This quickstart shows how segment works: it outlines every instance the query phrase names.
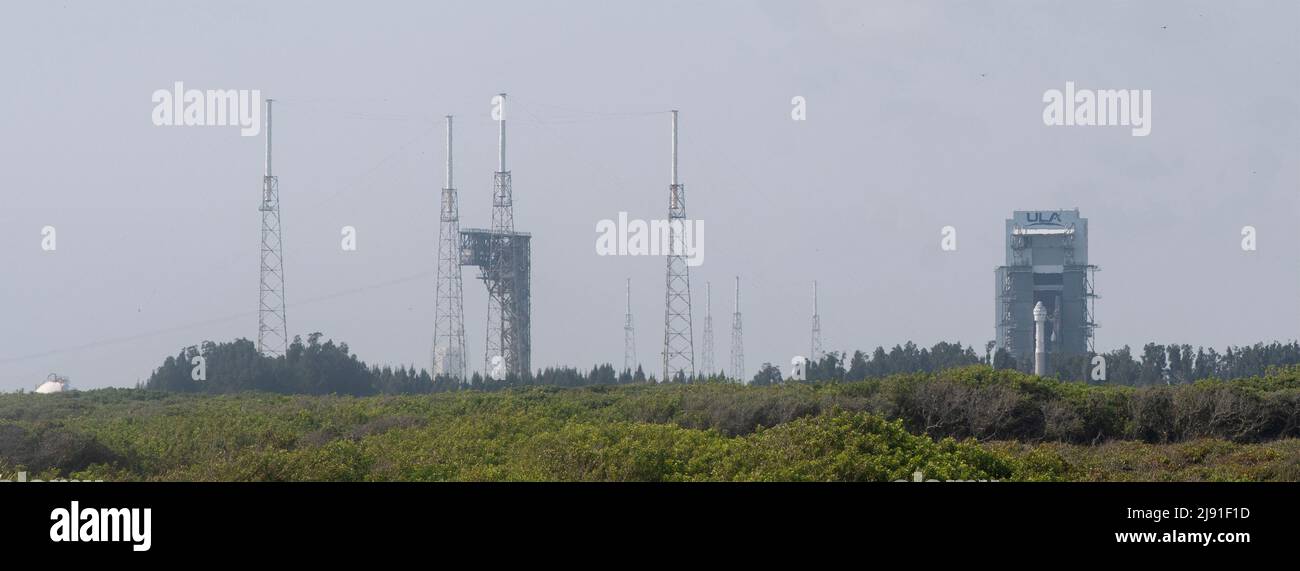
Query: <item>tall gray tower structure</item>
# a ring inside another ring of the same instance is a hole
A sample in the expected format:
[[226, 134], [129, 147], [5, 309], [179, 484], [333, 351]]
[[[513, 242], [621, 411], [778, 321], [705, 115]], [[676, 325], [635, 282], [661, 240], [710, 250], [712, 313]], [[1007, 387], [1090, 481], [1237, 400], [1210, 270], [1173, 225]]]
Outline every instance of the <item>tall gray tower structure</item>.
[[625, 341], [624, 370], [630, 373], [634, 371], [637, 366], [636, 357], [635, 336], [630, 299], [630, 277], [626, 282], [626, 295], [625, 332]]
[[668, 225], [669, 229], [669, 250], [667, 258], [662, 379], [665, 382], [692, 377], [694, 373], [693, 330], [692, 324], [689, 267], [687, 263], [684, 232], [687, 223], [685, 187], [678, 180], [678, 110], [672, 110], [671, 176]]
[[814, 362], [820, 361], [822, 353], [821, 323], [818, 308], [817, 282], [813, 280], [813, 310], [811, 336], [810, 359]]
[[713, 323], [711, 315], [711, 283], [706, 281], [706, 314], [704, 319], [703, 340], [703, 346], [701, 360], [701, 367], [697, 370], [701, 376], [711, 376], [716, 373], [714, 355], [714, 334]]
[[288, 340], [285, 307], [284, 280], [280, 205], [278, 179], [272, 172], [272, 100], [268, 98], [265, 102], [265, 168], [263, 182], [262, 200], [259, 209], [262, 215], [261, 236], [258, 350], [263, 356], [283, 356], [287, 349]]
[[1034, 307], [1041, 303], [1044, 310], [1044, 347], [1049, 370], [1053, 355], [1084, 355], [1093, 351], [1095, 303], [1095, 273], [1099, 268], [1088, 261], [1088, 220], [1074, 210], [1016, 211], [1006, 222], [1006, 264], [995, 270], [995, 322], [997, 346], [1011, 355], [1020, 369], [1027, 371], [1033, 366], [1035, 354], [1035, 333]]
[[735, 279], [735, 311], [733, 315], [731, 339], [731, 369], [736, 379], [745, 382], [743, 341], [743, 329], [740, 305], [740, 281], [738, 275]]
[[440, 232], [439, 236], [434, 337], [432, 353], [432, 374], [443, 375], [462, 381], [466, 379], [466, 352], [464, 330], [462, 273], [460, 255], [460, 231], [457, 192], [453, 183], [453, 117], [449, 115], [445, 117], [446, 127], [446, 154], [445, 185], [441, 192], [440, 207]]
[[492, 222], [490, 230], [470, 229], [461, 231], [461, 264], [479, 266], [481, 271], [480, 277], [488, 291], [488, 316], [484, 366], [487, 376], [500, 379], [511, 375], [522, 377], [530, 372], [531, 353], [530, 234], [515, 232], [514, 227], [511, 173], [506, 167], [505, 104], [506, 94], [498, 94], [500, 107], [499, 126], [499, 168], [494, 174]]

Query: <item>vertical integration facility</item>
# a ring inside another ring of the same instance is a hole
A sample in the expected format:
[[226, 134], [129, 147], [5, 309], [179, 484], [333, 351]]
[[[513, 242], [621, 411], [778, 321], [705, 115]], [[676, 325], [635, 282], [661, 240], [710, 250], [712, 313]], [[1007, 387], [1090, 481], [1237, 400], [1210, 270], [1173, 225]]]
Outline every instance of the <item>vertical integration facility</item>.
[[1040, 302], [1046, 311], [1045, 348], [1050, 368], [1052, 355], [1083, 355], [1093, 351], [1095, 295], [1094, 286], [1096, 267], [1088, 262], [1088, 220], [1080, 216], [1078, 209], [1069, 210], [1015, 211], [1005, 222], [1005, 264], [995, 269], [995, 321], [997, 346], [1010, 354], [1022, 370], [1034, 363], [1035, 341], [1034, 307]]

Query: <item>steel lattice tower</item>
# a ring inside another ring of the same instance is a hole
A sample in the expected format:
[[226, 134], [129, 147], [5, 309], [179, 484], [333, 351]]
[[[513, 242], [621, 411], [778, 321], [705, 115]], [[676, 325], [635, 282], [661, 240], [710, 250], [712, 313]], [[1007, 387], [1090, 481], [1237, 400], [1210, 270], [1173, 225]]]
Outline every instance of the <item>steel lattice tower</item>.
[[740, 308], [740, 281], [737, 275], [735, 290], [735, 311], [733, 315], [732, 325], [731, 346], [731, 368], [735, 377], [743, 383], [745, 382], [744, 365], [743, 336], [742, 318]]
[[704, 322], [703, 339], [703, 344], [700, 373], [703, 376], [709, 376], [713, 375], [715, 371], [714, 362], [714, 338], [713, 323], [711, 315], [711, 283], [706, 281], [706, 314]]
[[260, 290], [258, 352], [268, 356], [280, 356], [285, 354], [288, 342], [285, 306], [281, 221], [278, 178], [272, 174], [272, 99], [267, 99], [265, 103], [265, 166], [262, 199], [259, 209], [262, 214], [260, 267]]
[[820, 316], [818, 311], [817, 282], [813, 281], [813, 302], [814, 309], [812, 319], [811, 342], [810, 359], [815, 362], [820, 361], [822, 353], [822, 345]]
[[678, 181], [678, 110], [672, 110], [672, 159], [669, 210], [669, 249], [667, 256], [662, 381], [666, 382], [694, 376], [694, 360], [689, 273], [683, 232], [687, 223], [685, 187]]
[[488, 263], [483, 268], [481, 277], [489, 292], [485, 369], [489, 377], [498, 378], [502, 376], [493, 372], [492, 359], [497, 356], [501, 357], [505, 375], [526, 376], [530, 370], [530, 304], [529, 293], [530, 256], [527, 250], [527, 238], [516, 234], [514, 228], [511, 172], [506, 169], [505, 106], [506, 93], [500, 96], [501, 113], [499, 124], [499, 168], [494, 174], [493, 206]]
[[630, 277], [626, 283], [626, 296], [627, 302], [625, 317], [625, 341], [624, 370], [631, 373], [637, 365], [636, 358], [635, 337], [630, 299]]
[[457, 192], [453, 184], [453, 116], [447, 115], [446, 120], [446, 160], [445, 185], [441, 192], [440, 211], [440, 230], [438, 250], [438, 277], [436, 293], [436, 310], [432, 356], [432, 371], [435, 376], [444, 375], [463, 381], [466, 377], [466, 353], [464, 331], [462, 273], [460, 255], [460, 233]]

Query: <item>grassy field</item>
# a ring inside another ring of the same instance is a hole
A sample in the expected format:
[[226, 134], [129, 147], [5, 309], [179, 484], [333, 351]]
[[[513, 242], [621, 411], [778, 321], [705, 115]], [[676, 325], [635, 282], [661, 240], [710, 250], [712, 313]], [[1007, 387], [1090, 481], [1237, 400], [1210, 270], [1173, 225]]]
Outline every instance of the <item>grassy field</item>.
[[50, 395], [0, 394], [0, 480], [25, 470], [30, 477], [120, 480], [325, 480], [364, 481], [418, 480], [713, 481], [886, 481], [910, 478], [918, 470], [928, 479], [1217, 481], [1300, 481], [1300, 444], [1289, 416], [1297, 389], [1294, 370], [1263, 379], [1164, 389], [1133, 389], [1063, 384], [975, 366], [937, 374], [904, 376], [856, 383], [758, 388], [724, 384], [597, 387], [578, 389], [530, 388], [488, 393], [473, 391], [411, 396], [339, 397], [243, 393], [227, 395], [172, 394], [130, 389], [108, 389]]

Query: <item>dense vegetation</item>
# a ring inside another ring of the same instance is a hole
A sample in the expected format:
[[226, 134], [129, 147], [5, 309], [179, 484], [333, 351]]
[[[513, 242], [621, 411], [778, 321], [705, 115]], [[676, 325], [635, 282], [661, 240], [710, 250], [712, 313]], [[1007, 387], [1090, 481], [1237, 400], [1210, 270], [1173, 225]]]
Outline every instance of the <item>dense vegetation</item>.
[[47, 477], [122, 480], [897, 480], [919, 471], [934, 479], [1054, 480], [1300, 480], [1300, 368], [1278, 369], [1263, 377], [1139, 388], [1066, 383], [978, 365], [940, 372], [899, 374], [865, 381], [756, 387], [725, 383], [603, 385], [584, 388], [520, 387], [491, 392], [467, 390], [428, 395], [316, 396], [241, 392], [227, 395], [189, 394], [138, 389], [111, 389], [50, 395], [0, 394], [0, 474], [7, 478], [20, 469]]

